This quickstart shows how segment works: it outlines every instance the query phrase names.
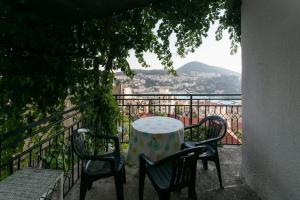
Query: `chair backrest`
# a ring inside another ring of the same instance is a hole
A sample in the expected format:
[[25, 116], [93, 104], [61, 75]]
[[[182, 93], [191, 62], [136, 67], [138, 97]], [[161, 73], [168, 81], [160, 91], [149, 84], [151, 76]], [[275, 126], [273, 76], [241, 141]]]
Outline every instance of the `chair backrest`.
[[219, 141], [220, 140], [225, 136], [227, 129], [227, 124], [225, 120], [222, 117], [213, 115], [212, 116], [208, 116], [204, 118], [198, 123], [199, 127], [197, 128], [202, 128], [201, 133], [204, 134], [204, 140], [211, 140], [215, 142]]
[[88, 151], [85, 142], [85, 137], [86, 131], [81, 131], [83, 130], [79, 129], [75, 131], [74, 132], [72, 135], [72, 145], [74, 149], [76, 154], [78, 155], [80, 159], [83, 159], [84, 156], [88, 155]]
[[218, 138], [220, 139], [225, 136], [227, 128], [227, 124], [225, 120], [219, 116], [209, 116], [205, 118], [205, 124], [208, 124], [207, 135], [206, 133], [207, 139]]
[[171, 159], [172, 165], [172, 171], [170, 183], [170, 188], [171, 190], [175, 190], [180, 189], [192, 183], [194, 183], [196, 174], [197, 159], [199, 155], [200, 151], [200, 147], [195, 147], [197, 148], [194, 148], [183, 150], [178, 153]]
[[86, 157], [90, 156], [99, 155], [103, 156], [115, 154], [115, 155], [119, 156], [120, 152], [119, 141], [117, 137], [102, 135], [95, 135], [88, 129], [82, 128], [75, 131], [74, 132], [72, 136], [72, 145], [75, 152], [79, 157], [82, 160], [88, 159]]

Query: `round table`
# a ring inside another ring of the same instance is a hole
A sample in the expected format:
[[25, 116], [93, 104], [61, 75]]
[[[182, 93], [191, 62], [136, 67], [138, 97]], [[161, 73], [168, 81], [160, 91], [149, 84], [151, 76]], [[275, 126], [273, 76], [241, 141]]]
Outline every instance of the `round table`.
[[132, 127], [132, 131], [130, 139], [128, 152], [127, 157], [127, 163], [133, 165], [138, 164], [140, 154], [143, 153], [151, 159], [151, 160], [156, 161], [168, 156], [180, 150], [181, 145], [184, 141], [184, 126], [182, 122], [178, 120], [173, 118], [157, 116], [153, 116], [139, 119], [133, 122]]

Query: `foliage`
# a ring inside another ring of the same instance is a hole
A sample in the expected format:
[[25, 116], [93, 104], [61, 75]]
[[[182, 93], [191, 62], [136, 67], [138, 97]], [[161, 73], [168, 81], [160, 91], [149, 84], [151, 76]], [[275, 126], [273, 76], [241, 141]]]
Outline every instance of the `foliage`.
[[[172, 64], [172, 56], [169, 40], [171, 34], [175, 34], [176, 39], [177, 54], [183, 56], [199, 47], [202, 42], [202, 38], [206, 37], [211, 24], [219, 19], [220, 25], [216, 35], [218, 39], [222, 39], [222, 33], [228, 29], [231, 39], [234, 52], [240, 39], [240, 0], [167, 0], [156, 4], [152, 4], [146, 7], [129, 10], [114, 16], [71, 24], [60, 23], [59, 19], [44, 18], [28, 9], [20, 9], [14, 10], [7, 1], [0, 1], [0, 134], [24, 125], [55, 112], [63, 109], [61, 106], [67, 97], [71, 97], [73, 104], [80, 104], [87, 101], [91, 102], [93, 106], [82, 111], [85, 119], [94, 125], [96, 131], [103, 131], [113, 135], [116, 131], [115, 121], [118, 117], [118, 109], [111, 93], [114, 71], [120, 70], [130, 77], [134, 75], [127, 61], [130, 49], [134, 51], [138, 61], [145, 67], [149, 67], [143, 57], [145, 52], [155, 53], [167, 71], [175, 74]], [[26, 133], [20, 133], [19, 137]]]
[[242, 1], [240, 0], [224, 0], [222, 4], [223, 10], [224, 10], [224, 14], [219, 18], [220, 24], [219, 28], [218, 28], [216, 37], [219, 41], [222, 37], [222, 33], [226, 30], [229, 32], [231, 41], [231, 53], [233, 54], [237, 52], [238, 46], [239, 41], [240, 43], [241, 37], [241, 7]]
[[167, 116], [167, 113], [155, 111], [153, 115], [156, 116]]
[[1, 105], [5, 105], [9, 102], [19, 108], [34, 103], [41, 109], [49, 108], [59, 100], [64, 100], [69, 91], [79, 87], [83, 90], [91, 84], [88, 83], [100, 74], [99, 65], [104, 69], [103, 79], [108, 82], [110, 71], [120, 69], [128, 75], [133, 75], [126, 59], [131, 49], [135, 51], [135, 55], [144, 66], [148, 66], [143, 58], [143, 54], [149, 51], [155, 53], [161, 61], [166, 70], [173, 72], [169, 39], [171, 33], [175, 34], [177, 39], [176, 44], [178, 54], [182, 56], [193, 51], [202, 44], [202, 38], [207, 36], [208, 30], [211, 24], [218, 20], [221, 22], [216, 36], [219, 40], [225, 30], [229, 31], [233, 44], [237, 44], [240, 40], [240, 0], [193, 0], [189, 1], [181, 0], [167, 0], [160, 3], [151, 5], [147, 7], [130, 10], [115, 16], [87, 21], [74, 25], [65, 25], [52, 20], [43, 18], [33, 12], [12, 10], [8, 5], [1, 3], [1, 18], [0, 35], [1, 47], [0, 52], [1, 80], [0, 85], [3, 97]]
[[[50, 168], [54, 169], [55, 168], [63, 170], [66, 174], [71, 168], [71, 159], [72, 159], [71, 155], [70, 151], [71, 152], [70, 148], [72, 148], [71, 146], [67, 145], [62, 141], [59, 141], [55, 146], [55, 148], [52, 148], [42, 156], [42, 163], [44, 168]], [[75, 159], [77, 158], [76, 156]]]
[[[206, 140], [206, 133], [208, 132], [208, 128], [210, 127], [206, 126], [202, 125], [204, 126], [198, 127], [197, 127], [190, 129], [186, 129], [184, 133], [185, 134], [185, 138], [188, 138], [189, 141], [193, 141], [197, 142], [201, 141]], [[192, 133], [191, 131], [192, 129]]]
[[243, 133], [239, 131], [235, 131], [234, 133], [237, 137], [239, 141], [242, 141], [243, 135], [241, 134]]
[[[91, 93], [87, 94], [94, 98], [91, 103], [92, 104], [82, 108], [81, 112], [84, 123], [85, 126], [91, 129], [94, 133], [98, 133], [116, 135], [117, 129], [117, 123], [121, 117], [119, 107], [112, 93], [111, 85], [107, 85], [105, 86], [101, 85], [101, 86]], [[78, 101], [82, 101], [82, 97], [80, 96], [73, 100], [74, 102]]]
[[[74, 79], [66, 78], [68, 74], [72, 74], [72, 61], [69, 56], [71, 39], [67, 33], [72, 33], [72, 29], [69, 27], [49, 25], [50, 21], [44, 21], [33, 13], [27, 12], [16, 12], [7, 5], [0, 1], [0, 65], [0, 135], [8, 131], [14, 130], [32, 122], [43, 118], [49, 114], [59, 111], [63, 109], [62, 105], [67, 93], [68, 86], [74, 84]], [[31, 130], [26, 132], [19, 132], [16, 137], [12, 137], [8, 140], [14, 140], [27, 134], [30, 134]]]

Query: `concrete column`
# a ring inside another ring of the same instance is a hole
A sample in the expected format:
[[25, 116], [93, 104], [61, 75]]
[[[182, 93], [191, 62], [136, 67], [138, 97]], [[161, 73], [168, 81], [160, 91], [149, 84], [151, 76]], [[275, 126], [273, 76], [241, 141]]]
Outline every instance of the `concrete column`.
[[243, 128], [244, 136], [242, 170], [246, 183], [257, 192], [262, 199], [287, 200], [300, 200], [300, 0], [244, 0], [242, 8], [242, 64], [243, 122]]

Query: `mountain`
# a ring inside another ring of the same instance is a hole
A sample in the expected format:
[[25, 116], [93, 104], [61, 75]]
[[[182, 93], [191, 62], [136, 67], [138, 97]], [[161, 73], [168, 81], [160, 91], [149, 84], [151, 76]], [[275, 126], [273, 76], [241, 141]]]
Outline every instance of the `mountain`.
[[208, 65], [198, 62], [190, 62], [177, 69], [178, 76], [174, 76], [167, 74], [167, 72], [163, 70], [147, 70], [133, 69], [136, 75], [133, 79], [130, 79], [121, 72], [117, 72], [115, 75], [117, 80], [126, 87], [129, 87], [133, 89], [133, 93], [153, 93], [158, 92], [160, 88], [168, 88], [171, 93], [183, 93], [187, 90], [191, 91], [195, 93], [203, 93], [208, 94], [221, 93], [225, 94], [234, 93], [241, 93], [241, 80], [240, 82], [241, 75], [236, 72], [222, 68]]
[[213, 66], [208, 65], [203, 63], [194, 61], [195, 62], [190, 62], [184, 65], [177, 69], [177, 73], [179, 74], [192, 75], [191, 73], [193, 72], [204, 73], [217, 73], [217, 74], [230, 76], [231, 75], [236, 76], [240, 76], [240, 74], [236, 72], [219, 67]]
[[[238, 76], [238, 78], [241, 74], [230, 70], [219, 67], [208, 65], [200, 62], [194, 61], [185, 64], [177, 69], [176, 72], [177, 70], [178, 75], [191, 75], [192, 72], [205, 73], [214, 73], [227, 76]], [[154, 69], [150, 70], [140, 69], [134, 69], [132, 70], [136, 73], [135, 74], [155, 75], [167, 75], [167, 72], [164, 70]], [[116, 76], [121, 75], [124, 73], [120, 72], [116, 72]]]

